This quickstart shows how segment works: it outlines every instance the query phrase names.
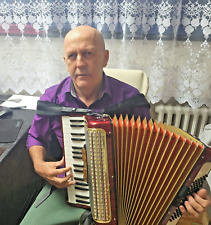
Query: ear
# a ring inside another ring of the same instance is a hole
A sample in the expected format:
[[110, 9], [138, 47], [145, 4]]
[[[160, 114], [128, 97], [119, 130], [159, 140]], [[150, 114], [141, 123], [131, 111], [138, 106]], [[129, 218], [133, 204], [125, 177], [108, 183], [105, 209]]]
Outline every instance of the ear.
[[66, 57], [64, 55], [63, 58], [65, 63], [66, 69], [66, 71], [68, 71], [67, 62], [66, 61]]
[[105, 50], [104, 57], [104, 62], [103, 67], [106, 67], [109, 59], [109, 50]]

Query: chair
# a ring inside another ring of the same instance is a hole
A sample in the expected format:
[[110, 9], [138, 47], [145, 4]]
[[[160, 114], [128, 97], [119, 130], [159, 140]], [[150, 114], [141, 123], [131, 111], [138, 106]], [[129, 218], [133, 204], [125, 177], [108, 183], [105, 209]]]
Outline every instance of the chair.
[[113, 77], [132, 86], [136, 88], [142, 93], [146, 96], [146, 93], [147, 95], [149, 85], [148, 78], [144, 72], [140, 70], [134, 70], [118, 69], [104, 68], [104, 73], [105, 71], [106, 75]]

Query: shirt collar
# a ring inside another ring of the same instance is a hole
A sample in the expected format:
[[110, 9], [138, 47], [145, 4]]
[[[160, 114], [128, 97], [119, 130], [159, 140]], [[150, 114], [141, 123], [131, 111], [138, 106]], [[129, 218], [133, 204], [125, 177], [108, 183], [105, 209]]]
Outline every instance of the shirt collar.
[[68, 76], [66, 79], [66, 81], [64, 85], [63, 86], [62, 91], [62, 95], [66, 95], [64, 94], [69, 93], [74, 97], [78, 96], [76, 94], [76, 93], [74, 85], [72, 81], [71, 76]]
[[61, 88], [62, 92], [61, 92], [64, 96], [66, 93], [70, 93], [71, 91], [71, 85], [72, 81], [70, 76], [69, 75], [66, 79], [65, 85], [64, 83], [62, 90]]
[[70, 91], [72, 96], [76, 98], [77, 96], [75, 88], [73, 83], [71, 79], [71, 83], [70, 86], [71, 90]]
[[108, 96], [112, 97], [111, 88], [109, 83], [109, 79], [107, 75], [103, 72], [103, 92], [102, 96], [105, 94], [110, 95]]
[[[64, 85], [63, 94], [70, 93], [71, 93], [72, 96], [77, 98], [76, 90], [75, 89], [74, 85], [70, 76], [69, 77], [67, 80], [66, 84]], [[99, 98], [101, 98], [106, 94], [110, 96], [111, 98], [112, 96], [111, 91], [109, 83], [109, 80], [106, 74], [103, 71], [103, 89], [102, 96]]]

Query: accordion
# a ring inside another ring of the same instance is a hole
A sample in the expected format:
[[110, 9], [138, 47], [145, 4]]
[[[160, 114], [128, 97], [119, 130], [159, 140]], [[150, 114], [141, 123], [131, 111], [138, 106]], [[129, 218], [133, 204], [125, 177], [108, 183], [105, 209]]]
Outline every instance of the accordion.
[[[91, 208], [93, 218], [96, 224], [123, 225], [151, 225], [166, 224], [173, 219], [180, 216], [178, 207], [184, 201], [186, 196], [198, 190], [202, 185], [211, 167], [211, 148], [205, 145], [185, 132], [178, 128], [168, 125], [151, 121], [131, 118], [121, 116], [112, 118], [107, 115], [77, 116], [62, 116], [62, 122], [65, 162], [67, 166], [72, 166], [73, 174], [76, 184], [68, 187], [68, 203], [72, 204], [77, 207], [87, 208]], [[200, 170], [203, 166], [207, 166], [207, 171], [200, 179], [194, 180]]]

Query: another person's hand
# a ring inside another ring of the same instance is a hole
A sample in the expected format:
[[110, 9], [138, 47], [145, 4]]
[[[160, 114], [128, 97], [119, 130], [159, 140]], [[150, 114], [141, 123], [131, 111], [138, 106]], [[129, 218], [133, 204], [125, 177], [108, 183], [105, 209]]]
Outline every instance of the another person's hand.
[[[185, 202], [185, 207], [184, 206], [180, 206], [180, 209], [183, 214], [187, 216], [198, 218], [200, 217], [200, 216], [206, 209], [211, 203], [210, 197], [208, 195], [206, 190], [205, 189], [201, 189], [196, 193], [193, 194], [193, 198], [192, 196], [188, 196], [188, 201]], [[186, 209], [184, 208], [186, 207]]]
[[[60, 167], [64, 166], [64, 158], [62, 158], [62, 160], [54, 162], [49, 162], [41, 161], [35, 164], [35, 171], [42, 177], [50, 183], [58, 188], [65, 188], [70, 185], [75, 184], [75, 181], [73, 180], [72, 169], [71, 167], [63, 168]], [[61, 176], [66, 173], [69, 172], [69, 175], [65, 176]]]

